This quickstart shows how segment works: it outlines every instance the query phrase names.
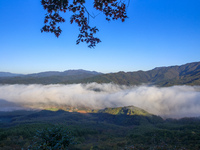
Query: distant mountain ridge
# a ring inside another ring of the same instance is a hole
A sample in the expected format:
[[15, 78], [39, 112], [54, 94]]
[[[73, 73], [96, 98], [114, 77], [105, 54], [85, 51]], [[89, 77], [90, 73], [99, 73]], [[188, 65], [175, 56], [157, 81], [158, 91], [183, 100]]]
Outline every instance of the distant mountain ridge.
[[39, 73], [29, 74], [26, 76], [38, 77], [42, 77], [57, 76], [73, 76], [77, 75], [86, 74], [96, 75], [103, 74], [95, 71], [89, 71], [81, 69], [77, 69], [79, 70], [67, 70], [63, 72], [53, 71], [41, 72]]
[[200, 85], [200, 62], [192, 62], [194, 63], [190, 63], [179, 66], [162, 67], [158, 67], [148, 71], [127, 72], [121, 72], [123, 71], [116, 73], [104, 74], [99, 76], [93, 77], [84, 82], [92, 82], [105, 83], [109, 83], [111, 82], [116, 84], [129, 85], [135, 85], [146, 84], [164, 86], [181, 85], [185, 84], [186, 85]]
[[6, 73], [4, 76], [0, 76], [0, 84], [57, 84], [67, 82], [67, 83], [71, 83], [74, 81], [78, 80], [82, 80], [86, 78], [95, 77], [93, 76], [101, 75], [102, 73], [94, 71], [89, 71], [81, 69], [77, 70], [67, 70], [63, 72], [55, 71], [51, 71], [36, 73], [24, 75], [18, 74], [20, 75], [8, 75], [13, 73], [9, 73], [6, 77]]
[[24, 74], [18, 74], [7, 72], [0, 72], [0, 77], [9, 77], [22, 76]]
[[81, 69], [76, 69], [78, 70], [67, 70], [62, 72], [56, 71], [50, 71], [35, 73], [25, 75], [27, 74], [18, 74], [7, 72], [0, 72], [0, 77], [9, 77], [24, 76], [40, 77], [56, 76], [68, 76], [82, 74], [86, 73], [91, 74], [97, 75], [102, 74], [102, 73], [94, 71], [89, 71]]
[[102, 83], [113, 83], [123, 85], [135, 85], [146, 84], [162, 86], [185, 85], [200, 85], [200, 62], [194, 62], [178, 66], [161, 67], [157, 67], [151, 70], [147, 71], [126, 72], [120, 71], [122, 72], [104, 74], [97, 72], [93, 71], [79, 70], [69, 70], [62, 72], [51, 71], [49, 72], [45, 72], [16, 77], [8, 77], [6, 78], [0, 77], [0, 84], [56, 84], [61, 83], [61, 84], [84, 83], [89, 83], [93, 82]]

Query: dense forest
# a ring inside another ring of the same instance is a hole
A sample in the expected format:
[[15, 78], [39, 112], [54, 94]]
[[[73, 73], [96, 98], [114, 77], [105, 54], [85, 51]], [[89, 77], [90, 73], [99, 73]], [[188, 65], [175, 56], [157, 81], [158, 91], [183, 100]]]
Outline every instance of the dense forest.
[[[79, 150], [98, 149], [102, 150], [111, 149], [125, 149], [130, 150], [134, 149], [138, 150], [145, 149], [163, 149], [174, 150], [172, 149], [196, 150], [200, 149], [200, 118], [195, 118], [169, 119], [163, 120], [161, 117], [153, 115], [141, 109], [132, 106], [128, 107], [112, 108], [107, 108], [103, 110], [95, 111], [88, 113], [69, 112], [61, 110], [55, 111], [44, 110], [40, 111], [25, 111], [3, 112], [0, 113], [0, 149], [6, 150], [15, 149], [34, 149], [34, 147], [39, 140], [44, 142], [44, 140], [34, 138], [38, 136], [37, 132], [47, 133], [53, 137], [58, 133], [57, 129], [62, 128], [67, 134], [67, 141], [69, 142], [68, 149], [74, 149]], [[48, 140], [57, 140], [52, 138]], [[44, 146], [45, 141], [42, 145]]]

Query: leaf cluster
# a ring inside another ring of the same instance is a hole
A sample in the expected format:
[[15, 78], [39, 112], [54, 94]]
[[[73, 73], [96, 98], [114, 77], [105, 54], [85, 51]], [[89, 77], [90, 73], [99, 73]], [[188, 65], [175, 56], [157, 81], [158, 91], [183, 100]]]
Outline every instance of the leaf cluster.
[[[41, 32], [49, 32], [54, 33], [56, 37], [59, 37], [62, 31], [58, 23], [62, 23], [66, 21], [65, 20], [60, 14], [60, 12], [66, 13], [68, 10], [68, 12], [72, 12], [73, 14], [70, 19], [70, 24], [74, 23], [78, 25], [80, 31], [77, 39], [76, 44], [79, 44], [81, 42], [86, 42], [90, 48], [97, 46], [95, 45], [101, 42], [101, 40], [93, 35], [96, 34], [98, 30], [99, 31], [97, 27], [91, 27], [89, 24], [89, 18], [95, 18], [96, 16], [90, 14], [86, 7], [85, 6], [86, 1], [84, 0], [73, 0], [73, 2], [69, 2], [69, 0], [42, 0], [41, 3], [42, 4], [44, 9], [47, 10], [47, 15], [46, 13], [44, 22], [45, 24], [41, 30]], [[103, 13], [108, 21], [113, 20], [121, 19], [123, 23], [127, 17], [126, 12], [126, 4], [120, 0], [94, 0], [93, 5], [94, 8], [99, 11]]]

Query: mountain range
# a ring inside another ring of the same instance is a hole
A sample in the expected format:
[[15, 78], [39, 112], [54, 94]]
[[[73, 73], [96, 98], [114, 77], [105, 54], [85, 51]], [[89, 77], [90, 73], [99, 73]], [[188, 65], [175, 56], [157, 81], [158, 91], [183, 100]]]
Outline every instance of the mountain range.
[[200, 85], [200, 62], [194, 62], [178, 66], [161, 67], [157, 67], [151, 70], [147, 71], [124, 72], [122, 71], [115, 73], [111, 73], [105, 74], [93, 71], [79, 70], [69, 70], [62, 72], [51, 71], [25, 75], [0, 72], [0, 84], [61, 84], [84, 83], [88, 83], [92, 82], [103, 83], [113, 83], [123, 85], [136, 85], [145, 84], [162, 86], [185, 85]]
[[11, 77], [22, 76], [24, 74], [16, 74], [8, 72], [0, 72], [0, 77]]
[[54, 71], [50, 71], [37, 73], [29, 74], [25, 75], [21, 74], [16, 74], [4, 72], [0, 72], [0, 84], [52, 84], [65, 83], [63, 82], [69, 83], [73, 83], [73, 81], [80, 80], [92, 77], [103, 74], [95, 71], [88, 71], [80, 69], [78, 70], [67, 70], [63, 72]]
[[163, 86], [184, 85], [200, 85], [200, 62], [192, 62], [194, 63], [190, 63], [179, 66], [159, 67], [153, 69], [148, 71], [127, 72], [122, 72], [106, 74], [101, 75], [90, 78], [83, 82], [91, 82], [108, 83], [112, 82], [117, 84], [128, 85], [135, 85], [146, 84]]

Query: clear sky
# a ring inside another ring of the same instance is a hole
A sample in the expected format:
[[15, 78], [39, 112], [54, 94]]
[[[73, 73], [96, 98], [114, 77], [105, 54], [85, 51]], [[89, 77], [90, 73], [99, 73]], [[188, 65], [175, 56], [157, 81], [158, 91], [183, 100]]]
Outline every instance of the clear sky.
[[[70, 69], [78, 69], [93, 70], [105, 73], [111, 72], [126, 71], [149, 70], [155, 67], [177, 65], [193, 62], [200, 61], [200, 0], [131, 0], [127, 11], [129, 18], [123, 23], [119, 21], [115, 21], [107, 22], [103, 14], [101, 14], [94, 19], [90, 21], [91, 25], [96, 25], [100, 31], [97, 35], [102, 41], [95, 49], [90, 49], [83, 43], [76, 45], [76, 41], [78, 34], [78, 26], [69, 24], [69, 18], [70, 14], [65, 13], [66, 22], [61, 25], [63, 31], [60, 37], [56, 38], [54, 34], [48, 33], [41, 33], [40, 30], [44, 24], [45, 11], [42, 6], [39, 0], [0, 0], [0, 26], [1, 30], [0, 43], [0, 71], [16, 73], [33, 73], [47, 71], [62, 71]], [[94, 10], [89, 8], [91, 13], [96, 13]]]

